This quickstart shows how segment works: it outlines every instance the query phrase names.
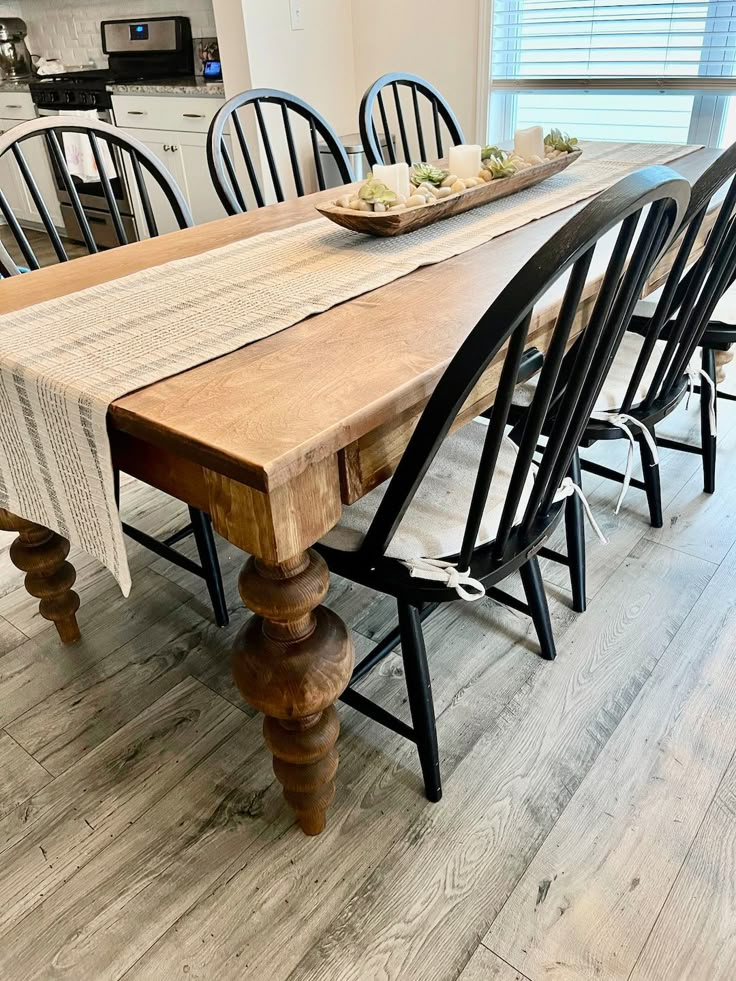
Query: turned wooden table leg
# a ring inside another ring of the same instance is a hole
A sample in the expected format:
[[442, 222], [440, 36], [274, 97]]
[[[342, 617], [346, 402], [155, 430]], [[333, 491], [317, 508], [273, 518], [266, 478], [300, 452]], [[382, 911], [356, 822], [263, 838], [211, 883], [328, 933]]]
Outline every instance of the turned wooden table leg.
[[256, 614], [239, 633], [234, 650], [234, 677], [241, 692], [250, 705], [265, 714], [264, 737], [274, 759], [274, 771], [284, 790], [284, 797], [294, 810], [305, 834], [316, 835], [324, 830], [328, 808], [335, 794], [334, 779], [338, 764], [337, 741], [339, 723], [334, 703], [349, 681], [353, 665], [353, 646], [348, 628], [335, 613], [319, 605], [328, 593], [329, 576], [325, 561], [314, 551], [307, 551], [288, 562], [276, 565], [250, 558], [240, 575], [239, 586], [244, 603]]
[[18, 536], [10, 546], [10, 558], [14, 565], [25, 574], [25, 587], [28, 593], [40, 600], [39, 609], [40, 615], [55, 624], [59, 636], [63, 643], [69, 644], [79, 640], [80, 634], [75, 615], [80, 605], [79, 597], [72, 587], [76, 578], [76, 570], [66, 559], [70, 546], [66, 539], [44, 527], [16, 516], [0, 507], [0, 530], [17, 532]]

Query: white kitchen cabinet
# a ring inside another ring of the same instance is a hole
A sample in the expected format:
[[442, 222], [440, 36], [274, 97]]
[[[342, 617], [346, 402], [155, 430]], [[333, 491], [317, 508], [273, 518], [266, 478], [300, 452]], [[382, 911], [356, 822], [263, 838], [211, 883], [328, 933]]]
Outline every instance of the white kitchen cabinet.
[[[24, 182], [16, 164], [10, 154], [6, 153], [0, 160], [0, 187], [14, 216], [23, 224], [31, 219], [29, 198], [25, 189]], [[0, 119], [0, 136], [17, 124], [17, 120]]]
[[[0, 184], [14, 213], [22, 225], [42, 227], [41, 219], [30, 194], [14, 160], [7, 153], [0, 161]], [[48, 157], [41, 139], [33, 138], [22, 145], [22, 151], [54, 222], [59, 227], [63, 226], [59, 203]], [[36, 117], [35, 109], [29, 93], [0, 93], [0, 135], [22, 122]]]
[[[113, 96], [113, 111], [117, 125], [142, 141], [166, 167], [180, 188], [190, 208], [195, 225], [225, 217], [226, 213], [217, 196], [210, 178], [206, 152], [207, 132], [211, 119], [222, 104], [224, 100], [204, 97]], [[147, 184], [159, 234], [175, 230], [178, 226], [162, 192], [152, 187], [149, 180]], [[145, 238], [146, 227], [139, 200], [133, 195], [133, 203], [140, 235]]]

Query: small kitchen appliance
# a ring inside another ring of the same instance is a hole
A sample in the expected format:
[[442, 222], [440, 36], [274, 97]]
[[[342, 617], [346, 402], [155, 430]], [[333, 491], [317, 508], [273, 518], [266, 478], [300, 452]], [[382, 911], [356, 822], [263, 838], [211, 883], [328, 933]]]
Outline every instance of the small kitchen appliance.
[[[69, 72], [32, 80], [29, 88], [39, 116], [52, 115], [71, 110], [95, 112], [101, 121], [112, 123], [112, 97], [109, 87], [112, 83], [189, 76], [193, 75], [193, 48], [189, 18], [181, 16], [171, 16], [108, 21], [101, 22], [102, 47], [108, 58], [108, 68]], [[80, 182], [75, 177], [74, 181], [84, 211], [99, 247], [115, 246], [118, 238], [100, 181]], [[133, 211], [120, 162], [116, 158], [115, 165], [117, 176], [111, 181], [129, 242], [138, 238]], [[67, 189], [52, 163], [58, 196], [67, 234], [71, 240], [83, 241]]]
[[26, 24], [22, 19], [13, 17], [0, 17], [0, 76], [10, 80], [18, 80], [27, 78], [33, 74], [33, 69], [31, 57], [25, 43], [27, 32]]

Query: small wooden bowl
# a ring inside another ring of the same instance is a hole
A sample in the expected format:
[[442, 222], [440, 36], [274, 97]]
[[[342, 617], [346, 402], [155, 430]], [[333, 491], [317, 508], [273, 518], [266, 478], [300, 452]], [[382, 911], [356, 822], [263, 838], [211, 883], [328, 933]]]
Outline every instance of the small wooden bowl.
[[497, 179], [429, 203], [422, 207], [380, 213], [350, 210], [332, 205], [317, 207], [320, 213], [342, 227], [374, 236], [389, 237], [405, 234], [467, 211], [533, 186], [565, 169], [580, 157], [582, 151], [578, 149], [567, 154], [543, 162], [510, 177]]

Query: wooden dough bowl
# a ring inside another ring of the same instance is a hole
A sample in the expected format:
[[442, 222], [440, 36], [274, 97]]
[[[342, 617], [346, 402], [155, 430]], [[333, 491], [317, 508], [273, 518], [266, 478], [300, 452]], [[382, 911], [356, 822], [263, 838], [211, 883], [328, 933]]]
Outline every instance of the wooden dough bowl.
[[465, 212], [533, 186], [564, 170], [580, 157], [582, 151], [578, 149], [534, 166], [509, 178], [500, 178], [429, 203], [424, 206], [399, 211], [375, 212], [357, 211], [338, 207], [333, 204], [316, 208], [320, 213], [339, 225], [351, 230], [375, 236], [388, 237], [402, 235]]

